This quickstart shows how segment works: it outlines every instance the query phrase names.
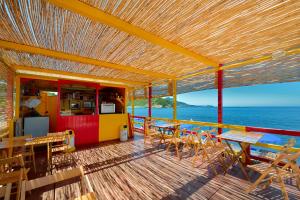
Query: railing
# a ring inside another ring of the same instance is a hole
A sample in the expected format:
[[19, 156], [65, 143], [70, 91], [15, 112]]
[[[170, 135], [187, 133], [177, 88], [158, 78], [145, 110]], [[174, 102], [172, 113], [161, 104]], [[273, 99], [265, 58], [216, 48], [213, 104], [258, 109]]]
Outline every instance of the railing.
[[[145, 121], [146, 117], [142, 116], [131, 116], [133, 124], [134, 131], [139, 132], [145, 134]], [[141, 119], [144, 121], [142, 122], [136, 121], [133, 119]], [[142, 127], [142, 128], [137, 127], [135, 126], [136, 124], [139, 125], [143, 126]]]
[[[238, 125], [222, 124], [221, 124], [210, 122], [191, 121], [189, 120], [175, 120], [177, 122], [184, 124], [188, 124], [192, 125], [201, 126], [212, 127], [237, 130], [251, 132], [249, 131], [257, 132], [261, 132], [271, 134], [283, 135], [288, 136], [295, 136], [300, 137], [300, 131], [290, 130], [275, 129], [267, 128], [263, 128], [247, 126]], [[274, 144], [264, 143], [257, 143], [253, 146], [271, 149], [278, 151], [282, 150], [284, 146]], [[143, 119], [143, 122], [133, 122], [136, 124], [142, 124], [144, 128], [135, 128], [135, 130], [140, 131], [138, 132], [144, 133], [145, 129], [145, 121], [146, 117], [142, 116], [132, 116], [132, 118], [141, 119]], [[150, 119], [161, 121], [175, 121], [171, 119], [165, 118], [159, 118], [153, 117]], [[257, 160], [266, 161], [266, 158], [253, 155], [249, 156]], [[293, 148], [292, 151], [300, 151], [300, 148]], [[191, 133], [191, 131], [187, 131], [187, 133]]]

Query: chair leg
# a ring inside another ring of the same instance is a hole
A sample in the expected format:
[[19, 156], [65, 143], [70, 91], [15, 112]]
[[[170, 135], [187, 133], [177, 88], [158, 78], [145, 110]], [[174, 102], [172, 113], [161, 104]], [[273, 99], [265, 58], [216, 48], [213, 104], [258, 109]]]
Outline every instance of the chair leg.
[[19, 180], [17, 184], [17, 194], [16, 199], [19, 200], [20, 198], [21, 193], [21, 189], [23, 177], [23, 169], [21, 169]]
[[192, 162], [192, 166], [195, 167], [195, 163], [197, 160], [198, 158], [199, 160], [199, 154], [198, 156], [199, 152], [199, 147], [200, 146], [196, 145], [194, 147], [195, 154]]
[[180, 156], [179, 152], [178, 143], [175, 143], [175, 145], [177, 156], [179, 159], [180, 160], [181, 159]]
[[220, 158], [218, 158], [221, 165], [225, 174], [226, 171], [226, 164], [223, 157], [221, 156], [223, 155], [217, 156]]
[[217, 176], [218, 174], [214, 165], [211, 161], [209, 157], [207, 156], [208, 163], [210, 164], [215, 175]]
[[282, 194], [285, 200], [288, 200], [289, 199], [288, 196], [285, 186], [284, 182], [281, 175], [280, 171], [276, 168], [276, 170], [278, 178], [282, 192]]
[[33, 147], [32, 148], [32, 159], [31, 157], [33, 165], [35, 174], [36, 174], [36, 165], [35, 160], [36, 162], [35, 158], [35, 155]]
[[169, 151], [169, 149], [172, 143], [170, 141], [168, 145], [167, 144], [166, 153], [170, 152]]
[[269, 172], [271, 171], [273, 167], [270, 167], [262, 174], [261, 175], [250, 187], [246, 190], [246, 193], [249, 193], [254, 190], [263, 179], [267, 176], [268, 176]]
[[294, 162], [290, 164], [292, 165], [291, 166], [294, 174], [295, 174], [296, 184], [298, 189], [300, 190], [300, 172], [299, 168], [295, 162]]

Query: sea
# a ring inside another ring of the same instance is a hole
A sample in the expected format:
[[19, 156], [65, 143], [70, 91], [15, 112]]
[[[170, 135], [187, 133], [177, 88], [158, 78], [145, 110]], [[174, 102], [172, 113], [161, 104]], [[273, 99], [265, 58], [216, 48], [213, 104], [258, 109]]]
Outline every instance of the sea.
[[[241, 125], [258, 127], [279, 129], [292, 130], [300, 131], [300, 107], [223, 107], [223, 120], [224, 124]], [[177, 107], [177, 119], [182, 120], [188, 120], [208, 122], [217, 122], [217, 108], [208, 106], [193, 106], [189, 107]], [[270, 134], [266, 133], [260, 140], [259, 142], [264, 143], [269, 143], [279, 145], [283, 145], [287, 143], [289, 139], [293, 138], [296, 142], [295, 146], [300, 148], [300, 134], [299, 137], [286, 136], [274, 134]], [[160, 118], [172, 118], [173, 114], [173, 108], [152, 108], [152, 116]], [[148, 116], [148, 108], [134, 108], [134, 116]], [[263, 154], [272, 150], [259, 147], [251, 147], [251, 151], [255, 154]], [[128, 107], [128, 112], [131, 113], [131, 109], [132, 108]], [[206, 127], [202, 127], [205, 129]], [[223, 131], [227, 131], [226, 129]]]

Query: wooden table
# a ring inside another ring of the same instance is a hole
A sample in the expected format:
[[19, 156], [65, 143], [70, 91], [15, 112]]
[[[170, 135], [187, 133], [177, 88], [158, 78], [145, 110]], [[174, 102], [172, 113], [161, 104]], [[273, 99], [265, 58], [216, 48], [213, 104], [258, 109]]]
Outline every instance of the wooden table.
[[162, 140], [164, 140], [165, 143], [165, 134], [166, 130], [170, 130], [172, 133], [172, 137], [176, 136], [175, 135], [176, 129], [177, 131], [180, 125], [180, 123], [166, 123], [164, 124], [155, 124], [151, 126], [158, 128], [161, 137], [160, 138], [160, 144], [162, 144]]
[[[243, 173], [249, 181], [249, 177], [244, 167], [244, 163], [240, 160], [240, 157], [243, 153], [246, 159], [246, 160], [251, 158], [246, 150], [247, 149], [248, 149], [251, 144], [256, 144], [264, 135], [264, 133], [253, 132], [239, 131], [235, 130], [231, 130], [229, 131], [224, 133], [220, 135], [217, 135], [216, 137], [225, 141], [230, 150], [230, 151], [234, 158], [226, 170], [227, 172], [229, 168], [229, 167], [233, 166], [236, 162], [238, 162], [241, 168]], [[235, 152], [229, 143], [229, 141], [236, 142], [238, 143], [242, 150], [237, 153]]]
[[9, 150], [8, 155], [10, 157], [12, 156], [12, 152], [13, 148], [27, 146], [45, 144], [47, 144], [47, 154], [48, 166], [50, 166], [51, 168], [52, 162], [52, 154], [51, 149], [52, 143], [57, 142], [61, 142], [65, 141], [68, 137], [68, 134], [63, 135], [61, 134], [57, 135], [45, 136], [31, 138], [27, 138], [23, 140], [13, 140], [13, 138], [10, 140], [0, 142], [0, 150], [7, 149]]

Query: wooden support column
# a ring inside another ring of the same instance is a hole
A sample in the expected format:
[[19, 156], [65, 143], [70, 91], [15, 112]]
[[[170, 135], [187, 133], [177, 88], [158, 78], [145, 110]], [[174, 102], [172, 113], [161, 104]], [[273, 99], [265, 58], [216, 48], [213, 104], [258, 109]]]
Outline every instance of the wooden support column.
[[16, 93], [15, 108], [15, 119], [18, 119], [20, 116], [19, 117], [20, 113], [20, 94], [21, 96], [20, 76], [17, 75], [15, 80], [16, 88]]
[[[222, 64], [220, 64], [219, 67], [219, 69], [217, 73], [217, 81], [218, 97], [218, 125], [222, 124], [223, 122], [223, 71], [224, 70], [220, 69], [222, 66]], [[220, 127], [218, 127], [218, 134], [222, 134], [222, 128]]]
[[151, 84], [148, 88], [148, 117], [150, 117], [151, 119], [152, 115], [152, 87]]
[[177, 118], [177, 84], [176, 80], [173, 80], [173, 85], [172, 83], [173, 87], [173, 120], [176, 120]]
[[[131, 100], [131, 104], [132, 110], [131, 115], [134, 116], [134, 96], [135, 92], [136, 91], [132, 90]], [[134, 120], [134, 118], [131, 119]]]
[[57, 111], [57, 122], [59, 122], [60, 116], [60, 112], [61, 100], [60, 102], [61, 94], [61, 84], [60, 80], [58, 80], [57, 85], [57, 89], [58, 93], [57, 98], [57, 109], [56, 107]]

